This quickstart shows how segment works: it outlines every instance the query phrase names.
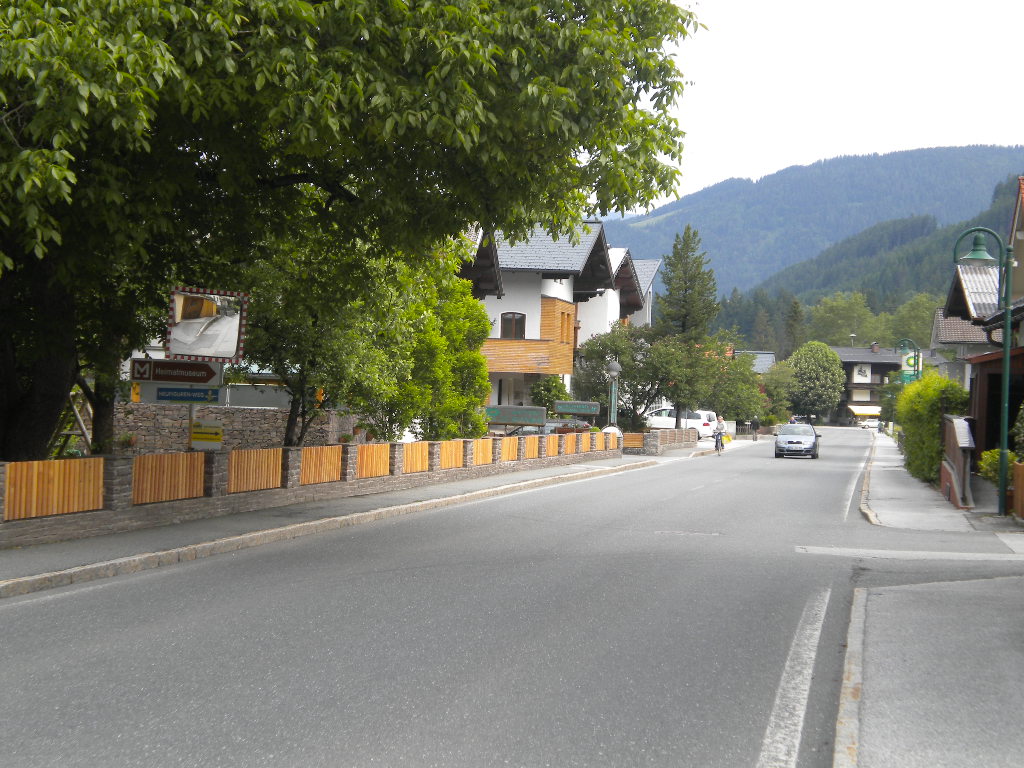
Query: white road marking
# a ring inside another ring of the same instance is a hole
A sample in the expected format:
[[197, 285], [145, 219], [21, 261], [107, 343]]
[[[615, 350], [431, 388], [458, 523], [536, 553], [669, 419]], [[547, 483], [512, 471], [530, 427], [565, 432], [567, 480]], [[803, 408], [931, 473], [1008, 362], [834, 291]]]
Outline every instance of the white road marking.
[[1024, 534], [1018, 533], [997, 533], [996, 535], [1013, 553], [1024, 554]]
[[858, 481], [863, 474], [866, 465], [871, 453], [872, 445], [865, 453], [864, 457], [858, 469], [854, 474], [848, 486], [846, 503], [843, 509], [843, 522], [847, 522], [849, 510], [853, 502], [853, 498]]
[[763, 740], [757, 768], [795, 768], [797, 761], [817, 649], [830, 595], [830, 589], [808, 600], [795, 634], [777, 691], [773, 708]]
[[805, 554], [874, 559], [929, 560], [988, 561], [1024, 562], [1024, 554], [952, 552], [904, 550], [877, 550], [831, 547], [795, 546], [795, 552]]

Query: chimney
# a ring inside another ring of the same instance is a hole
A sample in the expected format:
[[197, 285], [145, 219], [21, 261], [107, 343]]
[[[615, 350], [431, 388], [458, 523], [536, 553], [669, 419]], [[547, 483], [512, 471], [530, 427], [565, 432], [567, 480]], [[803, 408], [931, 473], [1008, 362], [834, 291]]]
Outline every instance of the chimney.
[[873, 341], [871, 344], [870, 348], [872, 353], [878, 353], [879, 351], [879, 345], [877, 341]]

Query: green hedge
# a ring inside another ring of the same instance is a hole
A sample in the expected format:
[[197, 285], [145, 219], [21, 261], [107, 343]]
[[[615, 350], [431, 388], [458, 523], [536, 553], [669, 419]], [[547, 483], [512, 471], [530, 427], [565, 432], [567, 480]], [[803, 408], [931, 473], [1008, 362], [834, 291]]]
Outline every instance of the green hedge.
[[969, 398], [968, 392], [956, 382], [946, 378], [933, 371], [926, 371], [922, 378], [905, 386], [897, 401], [896, 408], [897, 421], [902, 425], [904, 434], [903, 445], [906, 467], [912, 476], [931, 483], [937, 482], [942, 458], [942, 414], [965, 414]]

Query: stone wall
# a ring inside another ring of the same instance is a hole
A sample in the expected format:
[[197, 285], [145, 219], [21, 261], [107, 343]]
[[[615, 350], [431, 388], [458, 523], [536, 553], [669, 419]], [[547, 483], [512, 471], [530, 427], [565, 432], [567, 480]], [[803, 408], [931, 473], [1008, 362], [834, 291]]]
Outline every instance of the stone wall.
[[[114, 422], [115, 454], [135, 454], [173, 452], [189, 450], [189, 406], [185, 404], [161, 404], [119, 403], [116, 408]], [[287, 411], [275, 408], [220, 406], [197, 406], [195, 410], [195, 418], [219, 421], [224, 427], [223, 450], [280, 447], [283, 443], [288, 415]], [[303, 443], [310, 446], [340, 443], [342, 435], [355, 435], [357, 431], [355, 427], [356, 418], [350, 414], [328, 410], [310, 428]]]

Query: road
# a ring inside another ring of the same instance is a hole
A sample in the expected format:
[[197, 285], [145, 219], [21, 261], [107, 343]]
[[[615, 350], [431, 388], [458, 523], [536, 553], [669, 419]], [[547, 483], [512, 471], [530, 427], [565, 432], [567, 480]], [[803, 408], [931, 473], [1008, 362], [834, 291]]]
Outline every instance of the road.
[[[664, 460], [655, 467], [441, 509], [118, 578], [5, 600], [0, 607], [0, 701], [4, 718], [3, 766], [42, 766], [467, 766], [830, 766], [853, 588], [1021, 574], [1021, 563], [913, 559], [913, 552], [1001, 551], [998, 541], [960, 533], [908, 531], [872, 526], [860, 517], [854, 502], [872, 436], [863, 430], [823, 429], [821, 459], [774, 459], [770, 440], [737, 447], [722, 456]], [[884, 561], [857, 556], [859, 549], [908, 552]]]

